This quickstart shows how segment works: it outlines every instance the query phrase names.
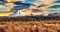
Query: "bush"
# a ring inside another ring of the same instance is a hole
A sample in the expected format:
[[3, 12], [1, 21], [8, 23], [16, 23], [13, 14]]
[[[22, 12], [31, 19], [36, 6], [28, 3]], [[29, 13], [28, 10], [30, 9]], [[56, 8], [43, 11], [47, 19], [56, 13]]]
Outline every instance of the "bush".
[[10, 18], [4, 17], [2, 18], [0, 18], [0, 21], [6, 21], [4, 22], [9, 21], [45, 21], [48, 20], [46, 21], [53, 20], [60, 20], [60, 17], [42, 17], [36, 18], [24, 17], [14, 17]]

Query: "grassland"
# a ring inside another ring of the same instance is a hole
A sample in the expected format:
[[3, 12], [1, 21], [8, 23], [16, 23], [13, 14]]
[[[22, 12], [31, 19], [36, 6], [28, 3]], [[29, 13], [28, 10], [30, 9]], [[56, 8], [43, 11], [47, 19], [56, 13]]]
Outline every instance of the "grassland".
[[60, 32], [60, 17], [55, 17], [45, 18], [39, 17], [41, 18], [33, 18], [25, 17], [27, 18], [24, 17], [20, 18], [22, 17], [18, 18], [20, 17], [14, 17], [10, 18], [2, 17], [4, 18], [0, 18], [0, 32]]

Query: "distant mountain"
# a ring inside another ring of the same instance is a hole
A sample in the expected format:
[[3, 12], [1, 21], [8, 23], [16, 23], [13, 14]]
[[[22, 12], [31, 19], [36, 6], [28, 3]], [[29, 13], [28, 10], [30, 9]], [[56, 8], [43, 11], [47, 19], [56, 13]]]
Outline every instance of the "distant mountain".
[[50, 14], [46, 15], [48, 16], [44, 16], [44, 14], [43, 14], [39, 16], [46, 17], [60, 17], [60, 13], [54, 13]]

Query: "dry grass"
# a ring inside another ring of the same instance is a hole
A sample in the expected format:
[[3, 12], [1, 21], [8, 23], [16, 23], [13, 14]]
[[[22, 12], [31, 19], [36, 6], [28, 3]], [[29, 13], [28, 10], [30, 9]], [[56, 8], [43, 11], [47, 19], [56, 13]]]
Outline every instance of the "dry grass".
[[8, 22], [0, 22], [0, 32], [60, 32], [60, 20], [52, 20], [50, 21], [37, 21], [33, 22], [35, 21], [26, 22], [18, 21], [20, 22], [15, 21], [17, 22], [12, 21]]

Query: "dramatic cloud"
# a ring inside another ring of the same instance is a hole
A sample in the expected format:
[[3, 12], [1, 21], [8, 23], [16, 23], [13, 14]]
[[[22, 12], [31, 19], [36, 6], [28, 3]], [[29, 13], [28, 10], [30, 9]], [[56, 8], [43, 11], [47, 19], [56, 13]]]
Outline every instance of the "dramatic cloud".
[[54, 0], [56, 1], [60, 1], [60, 0]]
[[20, 1], [27, 3], [31, 3], [36, 1], [38, 0], [17, 0]]
[[20, 1], [26, 1], [24, 0], [17, 0]]

